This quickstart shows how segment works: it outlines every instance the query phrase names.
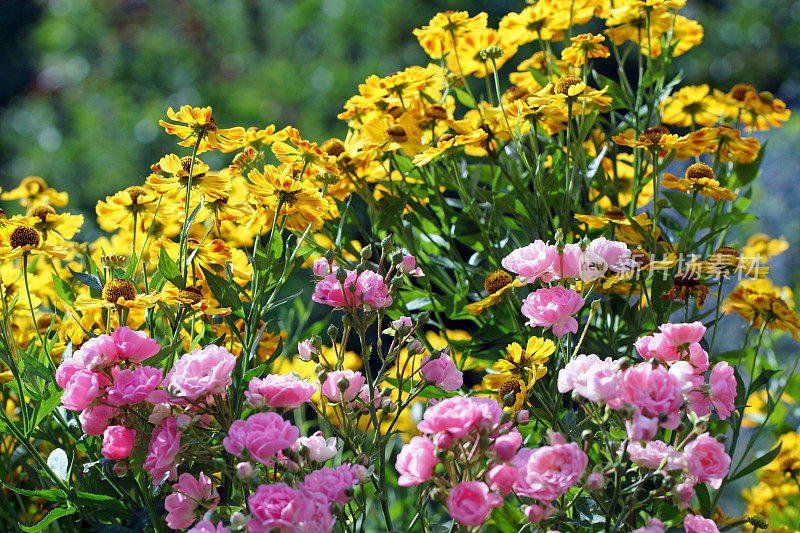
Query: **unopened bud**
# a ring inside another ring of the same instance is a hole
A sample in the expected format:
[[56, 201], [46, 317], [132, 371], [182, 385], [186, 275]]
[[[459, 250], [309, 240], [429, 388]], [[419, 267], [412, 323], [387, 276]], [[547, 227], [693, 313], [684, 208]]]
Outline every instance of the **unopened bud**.
[[391, 234], [381, 241], [381, 247], [384, 252], [387, 252], [394, 246], [391, 238]]
[[670, 207], [671, 205], [668, 199], [663, 197], [659, 197], [656, 201], [656, 205], [657, 205], [659, 209], [666, 209]]
[[328, 327], [327, 332], [328, 336], [333, 340], [337, 337], [338, 337], [339, 329], [333, 324]]
[[251, 462], [241, 462], [236, 465], [236, 473], [240, 480], [248, 480], [253, 474], [253, 468]]
[[480, 53], [480, 57], [485, 60], [498, 59], [504, 55], [504, 51], [501, 47], [494, 45], [481, 49]]
[[371, 243], [370, 245], [365, 246], [361, 251], [360, 255], [362, 259], [362, 260], [366, 260], [370, 258], [371, 258], [373, 252]]
[[402, 262], [404, 258], [404, 254], [401, 250], [397, 250], [391, 254], [390, 258], [392, 265], [398, 265]]
[[755, 528], [760, 529], [764, 529], [764, 530], [768, 529], [769, 525], [765, 518], [759, 514], [754, 515], [747, 517], [747, 522]]
[[317, 180], [324, 184], [329, 185], [333, 185], [337, 183], [341, 179], [338, 175], [333, 173], [329, 171], [324, 171], [319, 173], [315, 176]]
[[230, 516], [230, 525], [236, 528], [241, 528], [245, 526], [248, 521], [247, 517], [243, 513], [239, 511], [234, 511]]
[[508, 411], [504, 411], [501, 415], [501, 419], [500, 420], [502, 424], [506, 424], [510, 422], [512, 418], [512, 413]]
[[342, 376], [337, 382], [337, 386], [340, 391], [343, 392], [347, 390], [349, 386], [349, 381], [346, 377]]
[[512, 391], [504, 396], [502, 400], [503, 407], [509, 407], [513, 406], [516, 402], [516, 393]]
[[347, 272], [342, 268], [336, 271], [335, 276], [337, 280], [341, 283], [344, 283], [347, 277]]
[[428, 311], [422, 311], [417, 317], [417, 322], [419, 325], [423, 325], [429, 322], [430, 318], [430, 312]]
[[591, 308], [594, 312], [599, 313], [601, 309], [602, 303], [600, 300], [593, 300], [590, 305]]

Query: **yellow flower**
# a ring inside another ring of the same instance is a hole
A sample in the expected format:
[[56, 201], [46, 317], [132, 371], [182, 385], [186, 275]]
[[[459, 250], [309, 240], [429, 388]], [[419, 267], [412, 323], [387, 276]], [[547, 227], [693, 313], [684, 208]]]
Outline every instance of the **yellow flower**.
[[506, 354], [504, 358], [497, 361], [491, 369], [497, 372], [510, 374], [527, 380], [531, 384], [546, 374], [547, 370], [545, 365], [549, 358], [555, 351], [555, 345], [552, 340], [536, 337], [530, 337], [524, 350], [520, 344], [515, 342], [506, 346]]
[[201, 153], [211, 149], [226, 149], [239, 146], [239, 142], [244, 138], [244, 128], [237, 127], [220, 130], [212, 116], [212, 107], [196, 108], [184, 104], [177, 113], [170, 107], [166, 112], [169, 119], [183, 124], [173, 124], [159, 119], [159, 125], [163, 127], [168, 134], [176, 135], [182, 139], [178, 144], [183, 146], [190, 147], [195, 145], [199, 136], [203, 136], [197, 148], [197, 153]]
[[561, 51], [561, 58], [574, 66], [579, 66], [584, 65], [589, 58], [603, 58], [611, 56], [608, 48], [601, 44], [606, 38], [602, 35], [594, 35], [586, 33], [570, 38], [573, 44]]
[[482, 78], [493, 73], [492, 61], [481, 58], [480, 54], [482, 50], [491, 46], [497, 46], [503, 49], [503, 55], [495, 60], [498, 70], [516, 53], [517, 45], [503, 39], [498, 31], [491, 28], [485, 28], [473, 31], [457, 41], [455, 53], [448, 54], [446, 58], [448, 68], [457, 74], [465, 76], [473, 75], [478, 78]]
[[[499, 403], [507, 410], [516, 411], [522, 408], [530, 390], [530, 384], [508, 373], [491, 373], [484, 376], [482, 384], [483, 388], [494, 391], [494, 395]], [[506, 399], [509, 395], [513, 395], [513, 403], [510, 405], [506, 405]]]
[[148, 294], [137, 294], [137, 290], [135, 285], [131, 281], [122, 279], [112, 279], [105, 284], [102, 291], [101, 299], [96, 299], [91, 297], [79, 296], [75, 301], [73, 306], [76, 310], [83, 311], [87, 311], [104, 307], [111, 310], [121, 307], [132, 309], [145, 309], [154, 307], [162, 298], [160, 294], [154, 291]]
[[483, 130], [478, 130], [466, 135], [458, 135], [446, 134], [439, 138], [436, 147], [429, 148], [414, 157], [413, 162], [416, 166], [423, 166], [442, 155], [453, 153], [458, 148], [470, 144], [479, 143], [485, 140], [488, 136], [487, 132]]
[[692, 260], [687, 264], [687, 268], [698, 270], [702, 273], [718, 277], [726, 277], [736, 273], [753, 278], [764, 278], [770, 269], [766, 266], [762, 267], [758, 265], [758, 258], [754, 261], [752, 257], [742, 256], [740, 252], [734, 248], [727, 246], [720, 246], [707, 260], [701, 261]]
[[661, 106], [662, 118], [664, 123], [687, 127], [694, 125], [711, 126], [717, 123], [723, 111], [717, 99], [709, 94], [710, 89], [706, 83], [700, 86], [687, 86], [680, 89], [672, 96], [667, 98]]
[[44, 240], [48, 240], [48, 236], [54, 234], [57, 240], [62, 242], [66, 239], [71, 239], [80, 229], [83, 224], [84, 219], [83, 215], [72, 215], [68, 213], [58, 214], [52, 206], [45, 204], [41, 204], [33, 206], [29, 209], [26, 217], [28, 223], [41, 233]]
[[508, 13], [500, 22], [499, 27], [504, 39], [518, 46], [541, 39], [546, 41], [563, 39], [563, 31], [570, 26], [569, 11], [561, 10], [552, 0], [541, 0], [532, 5], [525, 8], [519, 13]]
[[318, 167], [319, 169], [332, 171], [335, 170], [335, 160], [330, 156], [318, 147], [319, 146], [315, 143], [301, 139], [298, 129], [288, 127], [287, 131], [288, 139], [294, 146], [282, 141], [276, 142], [272, 144], [271, 150], [280, 161], [284, 163], [289, 163], [298, 162], [304, 165]]
[[527, 101], [532, 106], [549, 104], [561, 108], [565, 108], [571, 103], [573, 115], [591, 112], [594, 106], [602, 108], [609, 106], [613, 100], [611, 96], [605, 96], [608, 87], [598, 90], [586, 85], [579, 76], [567, 75], [562, 77], [554, 84], [549, 85]]
[[742, 249], [743, 256], [758, 257], [762, 262], [766, 262], [771, 257], [781, 254], [789, 248], [789, 244], [783, 236], [777, 239], [772, 239], [767, 235], [763, 233], [758, 233], [751, 236], [748, 240], [746, 245]]
[[661, 295], [660, 299], [680, 301], [682, 303], [688, 301], [689, 298], [695, 298], [697, 308], [702, 309], [706, 297], [709, 293], [707, 286], [701, 280], [700, 275], [697, 271], [686, 269], [688, 270], [682, 270], [675, 274], [673, 281], [673, 286], [667, 294]]
[[169, 283], [161, 289], [162, 301], [170, 305], [177, 306], [183, 306], [190, 311], [185, 317], [189, 317], [196, 313], [214, 316], [224, 316], [230, 314], [230, 308], [219, 307], [219, 302], [216, 301], [207, 286], [188, 286], [183, 290]]
[[[731, 201], [735, 200], [739, 196], [725, 187], [720, 186], [718, 181], [713, 178], [713, 173], [710, 168], [702, 163], [697, 163], [690, 166], [684, 179], [678, 178], [669, 173], [665, 173], [662, 177], [661, 184], [664, 188], [671, 189], [675, 189], [685, 192], [696, 192], [717, 201], [723, 199]], [[693, 167], [701, 167], [708, 170], [703, 172], [690, 173]]]
[[4, 200], [19, 200], [20, 205], [26, 208], [39, 203], [49, 204], [58, 207], [65, 207], [68, 202], [68, 193], [64, 192], [59, 192], [52, 188], [50, 188], [42, 178], [37, 176], [28, 176], [21, 181], [19, 186], [15, 188], [2, 193], [0, 198]]
[[59, 245], [48, 244], [42, 237], [36, 229], [29, 225], [22, 224], [12, 228], [8, 236], [8, 240], [0, 245], [0, 262], [7, 261], [11, 261], [24, 255], [41, 255], [62, 258], [66, 257], [67, 252], [67, 248]]
[[579, 214], [575, 214], [574, 218], [586, 224], [587, 228], [592, 229], [599, 229], [611, 224], [616, 230], [621, 226], [631, 226], [635, 223], [646, 230], [652, 225], [646, 213], [642, 213], [631, 217], [618, 207], [612, 207], [599, 216]]
[[503, 294], [508, 290], [526, 285], [518, 278], [512, 279], [511, 275], [502, 270], [498, 270], [489, 275], [484, 282], [484, 287], [489, 296], [477, 302], [472, 303], [465, 306], [465, 310], [472, 315], [476, 316], [481, 313], [487, 308], [498, 304], [502, 299]]
[[195, 158], [193, 165], [191, 156], [180, 158], [174, 154], [170, 154], [161, 158], [155, 166], [157, 171], [148, 177], [147, 183], [156, 193], [161, 194], [174, 201], [179, 202], [185, 201], [186, 188], [189, 181], [189, 170], [192, 169], [191, 186], [192, 190], [207, 196], [216, 197], [225, 195], [230, 189], [230, 167], [219, 171], [210, 171], [209, 167], [199, 159]]
[[412, 31], [425, 51], [432, 59], [439, 59], [452, 50], [453, 38], [457, 40], [472, 31], [486, 28], [488, 16], [484, 11], [471, 18], [466, 11], [449, 11], [435, 15], [426, 26]]
[[707, 153], [715, 155], [719, 149], [719, 158], [720, 162], [749, 163], [755, 161], [761, 148], [760, 142], [755, 138], [742, 138], [740, 131], [727, 125], [722, 125], [714, 127], [706, 127], [690, 133], [686, 137], [690, 143], [681, 147], [687, 150], [676, 154], [676, 158], [680, 160], [690, 157]]
[[[212, 270], [216, 267], [220, 267], [232, 259], [232, 253], [230, 247], [223, 241], [219, 239], [208, 240], [200, 242], [197, 238], [189, 237], [186, 240], [186, 257], [193, 257], [193, 261], [202, 266]], [[162, 236], [149, 247], [150, 261], [153, 265], [158, 263], [162, 247], [169, 257], [176, 261], [178, 260], [180, 244], [171, 240], [165, 236]]]
[[[105, 201], [98, 201], [95, 208], [98, 223], [103, 230], [111, 232], [121, 228], [132, 232], [135, 214], [137, 221], [137, 231], [146, 231], [155, 213], [156, 203], [158, 196], [149, 186], [131, 186], [111, 196], [107, 196]], [[169, 209], [167, 205], [162, 205], [158, 207], [160, 213]]]
[[376, 102], [394, 97], [402, 102], [404, 98], [410, 98], [422, 91], [431, 89], [440, 90], [444, 85], [444, 69], [437, 64], [430, 64], [425, 67], [417, 66], [411, 66], [402, 71], [396, 72], [382, 78], [376, 75], [369, 76], [363, 84], [359, 84], [359, 92], [366, 100]]
[[728, 296], [722, 305], [723, 312], [728, 313], [736, 312], [747, 321], [753, 323], [754, 328], [760, 328], [765, 321], [768, 328], [772, 330], [776, 329], [789, 332], [795, 340], [800, 341], [800, 319], [797, 314], [790, 306], [794, 306], [791, 289], [785, 288], [780, 289], [774, 286], [769, 279], [756, 279], [754, 280], [742, 280]]
[[264, 146], [269, 145], [277, 141], [284, 141], [288, 136], [287, 132], [288, 127], [276, 132], [276, 127], [272, 124], [263, 129], [255, 127], [251, 127], [246, 130], [242, 139], [238, 142], [231, 143], [223, 148], [221, 146], [221, 152], [230, 152], [240, 148], [249, 147], [259, 149]]
[[[743, 414], [742, 427], [755, 428], [763, 424], [766, 415], [767, 401], [768, 396], [767, 391], [762, 389], [750, 395], [747, 401], [747, 404]], [[784, 393], [779, 400], [789, 405], [795, 405], [796, 403], [789, 393]]]
[[628, 132], [614, 136], [613, 141], [619, 145], [635, 148], [658, 149], [661, 157], [673, 150], [684, 148], [690, 144], [690, 139], [686, 136], [680, 137], [675, 134], [670, 134], [666, 127], [661, 126], [647, 129], [639, 135], [638, 139], [632, 138]]
[[321, 227], [329, 208], [328, 201], [320, 196], [320, 192], [303, 182], [296, 180], [293, 176], [293, 170], [289, 165], [278, 169], [269, 165], [264, 167], [264, 171], [252, 170], [248, 175], [250, 182], [246, 185], [254, 196], [258, 209], [258, 219], [267, 228], [271, 225], [277, 210], [286, 220], [286, 227], [291, 230], [303, 231], [310, 226], [314, 229]]

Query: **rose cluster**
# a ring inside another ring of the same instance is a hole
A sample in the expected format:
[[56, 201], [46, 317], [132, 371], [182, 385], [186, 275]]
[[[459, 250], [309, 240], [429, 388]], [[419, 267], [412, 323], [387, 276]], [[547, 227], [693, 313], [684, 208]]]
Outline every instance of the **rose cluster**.
[[[581, 481], [587, 468], [588, 457], [576, 443], [567, 443], [561, 434], [553, 434], [550, 445], [537, 448], [522, 448], [523, 437], [513, 424], [527, 421], [527, 413], [519, 412], [513, 420], [507, 412], [504, 416], [500, 404], [493, 399], [457, 396], [440, 401], [426, 410], [418, 428], [424, 435], [415, 437], [402, 448], [395, 465], [400, 475], [399, 486], [411, 486], [429, 483], [446, 504], [449, 514], [457, 523], [470, 527], [478, 527], [487, 520], [492, 508], [502, 505], [504, 497], [514, 491], [518, 496], [537, 500], [526, 507], [526, 513], [531, 520], [542, 520], [550, 511], [549, 504]], [[442, 463], [441, 473], [436, 473], [437, 466]]]

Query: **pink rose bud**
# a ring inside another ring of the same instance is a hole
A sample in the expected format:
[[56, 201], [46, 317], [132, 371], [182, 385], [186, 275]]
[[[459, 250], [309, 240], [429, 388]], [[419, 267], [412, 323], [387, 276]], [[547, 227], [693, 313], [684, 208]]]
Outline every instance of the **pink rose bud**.
[[238, 477], [243, 480], [247, 480], [251, 478], [254, 472], [251, 462], [241, 462], [236, 464], [236, 472]]
[[560, 433], [556, 432], [551, 432], [551, 430], [548, 430], [548, 433], [550, 433], [550, 446], [554, 446], [566, 444], [566, 440], [564, 436]]
[[460, 524], [471, 527], [477, 527], [483, 524], [488, 518], [492, 508], [502, 506], [502, 496], [491, 492], [485, 483], [477, 481], [466, 481], [460, 483], [451, 491], [447, 498], [447, 509], [451, 517]]
[[409, 329], [413, 327], [413, 323], [411, 317], [407, 316], [401, 316], [400, 318], [391, 322], [392, 327], [396, 330], [403, 326], [409, 327]]
[[316, 354], [319, 352], [311, 345], [311, 339], [307, 339], [298, 343], [298, 355], [301, 360], [306, 361], [312, 361], [312, 354]]
[[524, 513], [528, 521], [532, 523], [537, 523], [542, 520], [545, 516], [545, 509], [538, 505], [533, 504], [525, 507], [524, 509]]
[[442, 450], [450, 448], [453, 443], [453, 436], [449, 433], [445, 432], [436, 434], [433, 438], [433, 442], [436, 448]]
[[529, 419], [530, 416], [528, 411], [526, 410], [521, 410], [516, 413], [516, 423], [521, 425], [524, 424], [528, 423]]
[[602, 489], [605, 484], [605, 480], [604, 476], [600, 473], [592, 472], [588, 477], [585, 484], [585, 488], [590, 491]]
[[330, 263], [327, 259], [323, 258], [317, 258], [313, 263], [312, 269], [314, 276], [319, 277], [324, 277], [335, 273], [338, 267], [335, 263]]
[[327, 399], [332, 402], [352, 402], [359, 394], [366, 381], [365, 377], [359, 372], [347, 369], [339, 371], [333, 371], [327, 374], [327, 378], [321, 386], [321, 394]]
[[127, 458], [131, 453], [136, 432], [134, 429], [125, 428], [124, 426], [115, 425], [109, 427], [104, 431], [101, 452], [104, 457], [111, 460], [121, 460]]
[[166, 403], [159, 403], [154, 406], [153, 410], [148, 418], [148, 422], [159, 427], [163, 421], [171, 415], [171, 405]]

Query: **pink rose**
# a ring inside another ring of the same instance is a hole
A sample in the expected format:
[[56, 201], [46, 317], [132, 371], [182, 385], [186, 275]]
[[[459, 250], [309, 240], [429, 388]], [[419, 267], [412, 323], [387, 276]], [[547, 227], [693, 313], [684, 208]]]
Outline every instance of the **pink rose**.
[[432, 474], [435, 467], [440, 461], [435, 455], [433, 444], [427, 437], [415, 436], [406, 444], [402, 448], [397, 458], [395, 466], [397, 471], [401, 474], [398, 480], [398, 485], [404, 487], [418, 485], [428, 480]]
[[588, 464], [588, 457], [576, 443], [570, 443], [552, 446], [543, 446], [524, 455], [526, 459], [520, 471], [520, 481], [516, 488], [517, 493], [526, 496], [547, 502], [553, 501], [566, 492], [577, 483], [585, 471]]
[[[599, 237], [591, 242], [587, 249], [587, 256], [590, 252], [601, 258], [606, 267], [612, 271], [617, 273], [628, 272], [636, 263], [631, 260], [631, 253], [626, 244], [622, 242], [608, 240], [603, 237]], [[605, 274], [604, 270], [601, 275]]]
[[688, 509], [690, 503], [694, 497], [694, 491], [692, 483], [680, 483], [675, 490], [673, 500], [679, 509]]
[[421, 363], [421, 372], [425, 379], [444, 391], [452, 392], [460, 388], [463, 384], [463, 374], [456, 366], [447, 353], [441, 353], [437, 359], [431, 360], [429, 355], [424, 356]]
[[391, 326], [396, 330], [399, 330], [400, 327], [404, 326], [410, 329], [413, 327], [413, 323], [411, 317], [407, 316], [401, 316], [400, 318], [391, 322]]
[[318, 303], [329, 305], [333, 307], [365, 307], [371, 309], [387, 307], [392, 304], [392, 298], [389, 294], [389, 288], [379, 274], [371, 271], [364, 271], [360, 275], [354, 270], [346, 271], [347, 275], [342, 285], [336, 278], [336, 274], [331, 274], [318, 281], [312, 300]]
[[[579, 244], [566, 244], [564, 250], [559, 256], [558, 252], [553, 260], [552, 267], [553, 274], [552, 279], [568, 279], [580, 277], [583, 265], [583, 251]], [[550, 281], [548, 278], [544, 281]]]
[[548, 516], [548, 511], [542, 507], [538, 505], [533, 504], [524, 507], [523, 511], [527, 520], [532, 523], [537, 523]]
[[91, 436], [98, 436], [102, 434], [108, 426], [111, 419], [118, 415], [120, 411], [113, 407], [102, 404], [89, 407], [81, 412], [79, 417], [84, 433]]
[[681, 453], [675, 451], [674, 447], [659, 440], [653, 440], [642, 446], [639, 441], [629, 441], [627, 447], [627, 451], [632, 462], [643, 468], [654, 470], [662, 469], [666, 471], [682, 469]]
[[514, 458], [522, 443], [522, 436], [518, 430], [514, 429], [509, 432], [496, 438], [492, 446], [499, 460], [506, 462], [510, 461]]
[[599, 490], [603, 488], [605, 484], [605, 478], [601, 473], [593, 472], [589, 474], [584, 485], [586, 489], [590, 491]]
[[274, 412], [252, 414], [247, 420], [238, 420], [231, 424], [227, 435], [223, 440], [223, 446], [230, 453], [238, 457], [242, 456], [243, 449], [247, 449], [253, 458], [264, 464], [271, 464], [273, 457], [276, 453], [289, 447], [295, 442], [299, 435], [299, 429]]
[[424, 412], [423, 419], [418, 425], [418, 429], [424, 433], [436, 434], [446, 432], [455, 438], [461, 438], [474, 428], [480, 416], [477, 409], [477, 405], [468, 397], [455, 396], [441, 401]]
[[655, 367], [649, 363], [640, 363], [639, 365], [626, 369], [622, 374], [620, 380], [620, 393], [618, 401], [622, 403], [627, 403], [637, 407], [641, 415], [649, 418], [658, 419], [662, 413], [668, 418], [659, 425], [668, 429], [676, 429], [680, 421], [680, 414], [679, 410], [683, 403], [679, 381], [662, 366]]
[[706, 482], [712, 487], [716, 489], [720, 487], [723, 478], [728, 474], [731, 461], [725, 450], [725, 446], [707, 433], [703, 433], [689, 443], [684, 450], [684, 456], [689, 474], [695, 482]]
[[603, 361], [595, 354], [580, 354], [569, 362], [559, 372], [557, 384], [559, 392], [564, 393], [574, 391], [581, 396], [594, 402], [604, 401], [609, 402], [617, 398], [619, 391], [619, 378], [618, 363], [608, 357]]
[[112, 336], [105, 334], [87, 340], [74, 354], [72, 357], [81, 368], [91, 369], [108, 366], [116, 363], [119, 358], [117, 346]]
[[211, 481], [202, 471], [197, 479], [187, 473], [181, 474], [178, 482], [172, 488], [173, 492], [165, 499], [164, 504], [167, 511], [166, 522], [171, 529], [181, 529], [189, 527], [200, 517], [208, 511], [212, 511], [217, 507], [220, 497], [213, 489]]
[[719, 533], [719, 529], [714, 521], [697, 515], [687, 514], [684, 519], [684, 528], [686, 533]]
[[136, 404], [145, 400], [162, 382], [162, 369], [145, 366], [130, 370], [128, 369], [120, 371], [116, 366], [112, 371], [112, 375], [114, 379], [113, 385], [106, 390], [107, 396], [105, 401], [112, 406], [120, 406], [130, 404]]
[[99, 394], [100, 388], [100, 382], [98, 374], [89, 370], [79, 370], [73, 373], [65, 387], [65, 391], [61, 398], [62, 403], [65, 408], [74, 411], [81, 411], [89, 407]]
[[189, 529], [186, 533], [230, 533], [229, 529], [223, 526], [223, 524], [220, 520], [216, 525], [209, 520], [203, 520], [197, 523], [193, 528]]
[[537, 239], [535, 242], [524, 247], [514, 250], [501, 261], [501, 265], [507, 270], [519, 275], [521, 281], [528, 283], [532, 282], [541, 277], [552, 277], [552, 265], [558, 258], [558, 253], [555, 247]]
[[517, 469], [511, 466], [503, 464], [492, 466], [486, 476], [490, 488], [499, 492], [504, 495], [508, 495], [513, 489], [519, 478], [519, 473]]
[[709, 381], [710, 387], [709, 394], [711, 402], [716, 410], [717, 414], [721, 420], [727, 419], [735, 408], [735, 401], [737, 384], [733, 368], [726, 362], [719, 362], [712, 369]]
[[295, 374], [269, 374], [262, 379], [254, 378], [248, 383], [248, 389], [245, 393], [246, 403], [249, 407], [256, 409], [266, 407], [277, 409], [293, 409], [300, 406], [311, 398], [316, 391], [316, 386], [302, 380]]
[[127, 458], [131, 453], [136, 432], [134, 429], [128, 428], [118, 425], [108, 427], [104, 430], [101, 452], [104, 457], [111, 460], [121, 460]]
[[292, 488], [284, 483], [277, 483], [268, 485], [260, 485], [253, 494], [247, 498], [247, 505], [252, 517], [245, 528], [248, 533], [269, 533], [276, 529], [289, 532], [297, 531], [297, 527], [300, 523], [311, 519], [315, 507], [311, 499], [300, 491]]
[[307, 519], [298, 524], [298, 533], [328, 533], [332, 532], [336, 522], [336, 518], [331, 514], [331, 505], [325, 497], [319, 494], [311, 493], [306, 493], [303, 495], [310, 500], [312, 505], [312, 511]]
[[152, 477], [159, 481], [162, 479], [165, 474], [169, 474], [169, 479], [172, 480], [177, 476], [177, 465], [175, 461], [176, 456], [180, 448], [180, 441], [182, 433], [178, 430], [176, 419], [171, 417], [165, 419], [159, 427], [154, 430], [148, 447], [148, 454], [145, 460], [143, 467], [145, 471], [149, 472]]
[[527, 296], [522, 305], [522, 314], [529, 319], [526, 325], [548, 327], [552, 326], [554, 335], [561, 337], [568, 332], [576, 333], [578, 329], [577, 320], [571, 316], [584, 306], [584, 301], [578, 293], [571, 289], [566, 289], [560, 286], [550, 288], [540, 289]]
[[138, 363], [144, 362], [144, 360], [157, 354], [161, 347], [158, 342], [147, 336], [145, 332], [132, 330], [124, 326], [118, 328], [113, 332], [112, 336], [119, 357]]
[[232, 384], [231, 375], [236, 363], [236, 357], [225, 348], [211, 344], [203, 348], [196, 348], [192, 352], [181, 357], [167, 375], [164, 381], [165, 387], [170, 393], [193, 402], [214, 394], [226, 395], [227, 387]]
[[333, 371], [327, 374], [327, 378], [321, 386], [321, 394], [327, 399], [332, 402], [351, 402], [358, 397], [359, 393], [366, 382], [366, 378], [360, 372], [347, 369], [339, 371]]
[[663, 524], [659, 519], [655, 518], [651, 518], [647, 523], [645, 527], [638, 528], [631, 533], [664, 533], [664, 528]]
[[223, 526], [223, 524], [220, 520], [216, 525], [209, 520], [203, 520], [197, 523], [193, 528], [189, 529], [186, 533], [230, 533], [229, 529]]
[[329, 503], [338, 502], [343, 504], [347, 503], [350, 499], [346, 494], [346, 490], [359, 484], [362, 482], [360, 472], [356, 465], [352, 465], [345, 463], [335, 468], [323, 467], [308, 474], [298, 488], [303, 492], [307, 494], [318, 494], [326, 498]]
[[477, 481], [467, 481], [460, 483], [451, 491], [447, 498], [447, 509], [453, 520], [465, 526], [476, 527], [481, 525], [487, 520], [492, 508], [502, 506], [502, 497], [497, 494], [490, 492], [489, 488], [485, 483]]
[[310, 437], [299, 437], [291, 447], [294, 452], [300, 453], [302, 447], [306, 448], [310, 461], [323, 463], [332, 458], [338, 453], [337, 448], [337, 441], [336, 437], [325, 438], [322, 432], [318, 431]]
[[675, 324], [669, 323], [663, 324], [658, 328], [670, 342], [675, 346], [681, 348], [686, 347], [690, 344], [700, 342], [706, 332], [706, 328], [701, 322], [697, 321], [692, 323], [683, 323]]

